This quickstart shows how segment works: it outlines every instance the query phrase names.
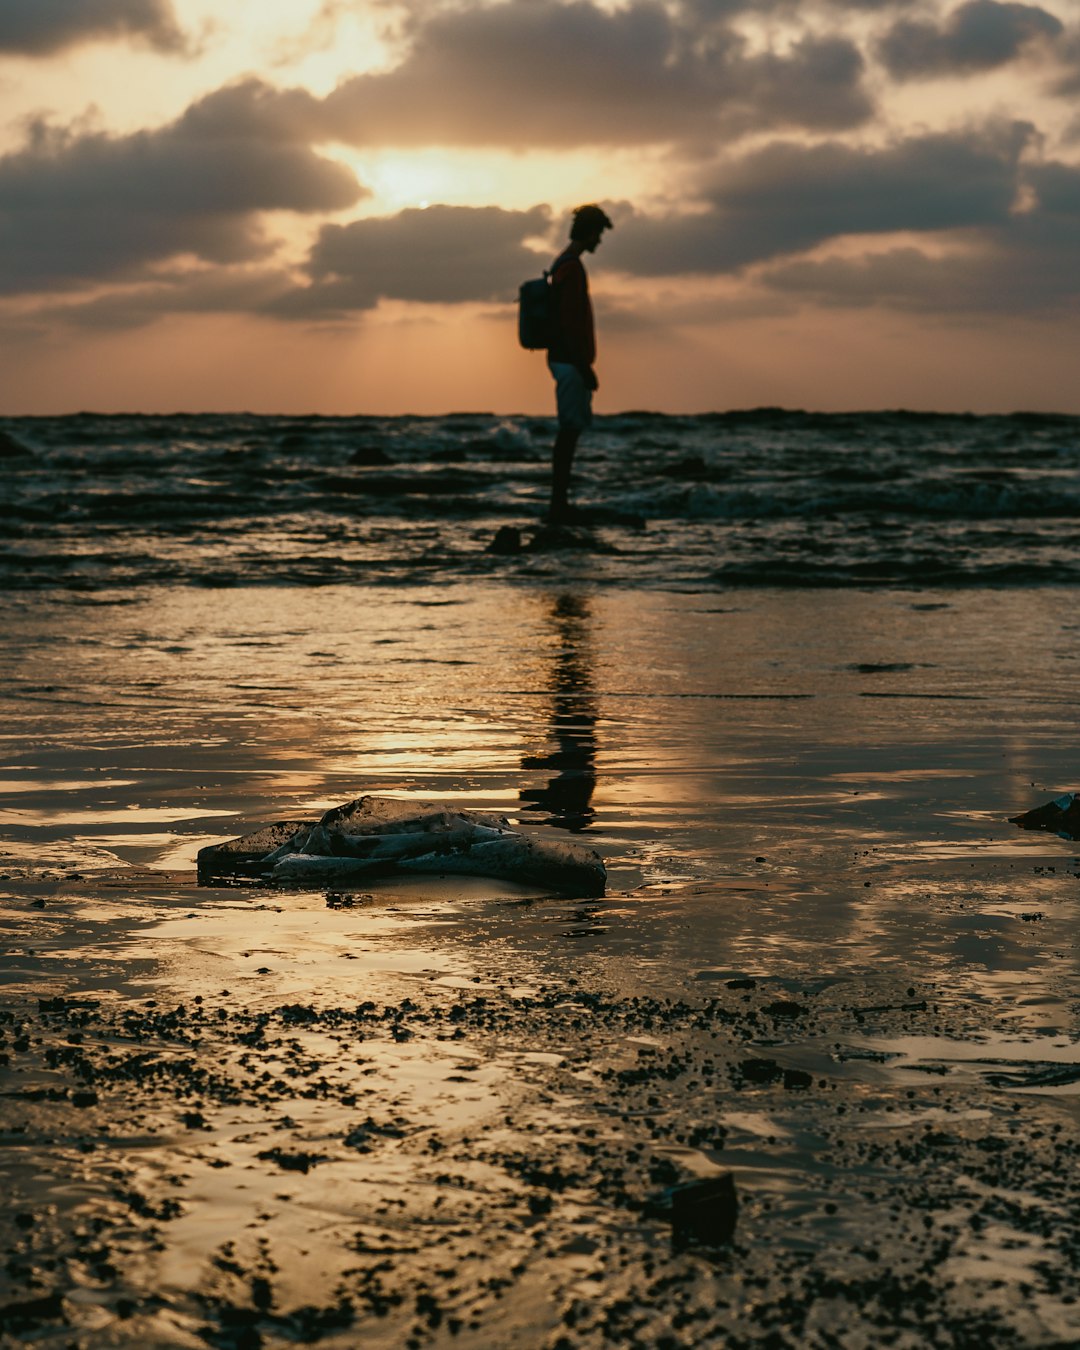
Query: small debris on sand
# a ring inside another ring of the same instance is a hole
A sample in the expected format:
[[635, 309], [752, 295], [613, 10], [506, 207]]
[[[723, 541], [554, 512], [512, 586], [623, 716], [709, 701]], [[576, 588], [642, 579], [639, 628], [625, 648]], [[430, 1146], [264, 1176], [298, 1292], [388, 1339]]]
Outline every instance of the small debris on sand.
[[706, 1246], [722, 1246], [728, 1244], [734, 1236], [738, 1217], [738, 1202], [734, 1180], [730, 1172], [717, 1176], [695, 1181], [673, 1188], [671, 1195], [671, 1216], [673, 1239], [676, 1245], [700, 1244]]

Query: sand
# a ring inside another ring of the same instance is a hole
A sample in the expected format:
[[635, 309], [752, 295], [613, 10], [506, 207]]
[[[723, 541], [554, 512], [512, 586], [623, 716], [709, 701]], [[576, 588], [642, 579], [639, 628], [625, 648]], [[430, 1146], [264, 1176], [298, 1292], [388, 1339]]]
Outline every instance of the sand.
[[[1017, 830], [1006, 817], [1075, 786], [1075, 621], [1067, 592], [595, 593], [565, 565], [551, 589], [161, 591], [115, 603], [6, 599], [0, 893], [5, 939], [0, 1012], [5, 1261], [0, 1323], [3, 1345], [508, 1347], [691, 1346], [1068, 1346], [1078, 1339], [1077, 843]], [[198, 848], [271, 820], [308, 816], [367, 790], [505, 812], [558, 837], [570, 826], [609, 861], [608, 896], [580, 902], [479, 879], [392, 882], [360, 892], [195, 887]], [[732, 1175], [739, 1209], [732, 1241], [672, 1228], [673, 1188]]]

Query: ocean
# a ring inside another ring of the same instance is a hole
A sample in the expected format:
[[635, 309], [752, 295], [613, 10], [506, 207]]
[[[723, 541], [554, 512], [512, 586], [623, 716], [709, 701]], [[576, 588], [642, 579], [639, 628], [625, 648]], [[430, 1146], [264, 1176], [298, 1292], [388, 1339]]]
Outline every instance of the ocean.
[[424, 585], [481, 580], [544, 585], [575, 571], [592, 585], [670, 589], [724, 587], [938, 587], [1070, 585], [1080, 580], [1080, 417], [1039, 414], [988, 416], [911, 413], [820, 414], [769, 408], [694, 416], [631, 412], [599, 417], [579, 449], [575, 473], [576, 501], [613, 512], [617, 523], [597, 527], [579, 549], [498, 555], [488, 548], [500, 525], [535, 525], [546, 503], [552, 418], [462, 413], [440, 417], [290, 417], [212, 414], [27, 417], [0, 420], [10, 440], [2, 462], [8, 490], [0, 511], [0, 580], [7, 591], [136, 592], [147, 586]]
[[[12, 1254], [0, 1282], [0, 1330], [45, 1346], [320, 1345], [541, 1350], [572, 1345], [772, 1346], [789, 1325], [799, 1344], [1059, 1346], [1078, 1344], [1078, 841], [1009, 819], [1076, 787], [1080, 418], [814, 414], [761, 410], [720, 416], [601, 416], [580, 449], [578, 499], [599, 521], [533, 548], [547, 497], [551, 419], [487, 416], [352, 418], [70, 416], [2, 422], [0, 544], [0, 1141], [0, 1242]], [[198, 885], [199, 850], [278, 821], [309, 821], [365, 793], [497, 813], [539, 839], [596, 850], [608, 868], [605, 896], [558, 895], [488, 877], [399, 878], [352, 888]], [[682, 1227], [675, 1200], [723, 1178], [739, 1204], [733, 1245]], [[503, 526], [520, 531], [521, 551], [490, 550]]]

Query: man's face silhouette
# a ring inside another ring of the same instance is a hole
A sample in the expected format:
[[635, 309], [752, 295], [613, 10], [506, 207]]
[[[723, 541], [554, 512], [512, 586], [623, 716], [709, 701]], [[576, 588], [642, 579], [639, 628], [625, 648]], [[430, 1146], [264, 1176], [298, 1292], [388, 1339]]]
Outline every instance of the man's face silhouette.
[[582, 238], [582, 244], [583, 250], [591, 253], [595, 251], [601, 241], [603, 232], [603, 226], [592, 232]]

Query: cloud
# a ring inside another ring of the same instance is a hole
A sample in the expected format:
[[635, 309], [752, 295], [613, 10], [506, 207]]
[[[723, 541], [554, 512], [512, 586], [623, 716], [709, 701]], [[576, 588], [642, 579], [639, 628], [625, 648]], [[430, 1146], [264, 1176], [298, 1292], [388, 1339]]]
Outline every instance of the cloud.
[[56, 323], [101, 331], [122, 331], [147, 325], [171, 314], [257, 313], [267, 309], [291, 287], [288, 275], [274, 268], [216, 266], [157, 274], [152, 282], [118, 287], [88, 299], [79, 298], [36, 306], [23, 321], [30, 324]]
[[434, 206], [426, 209], [409, 209], [392, 216], [364, 219], [345, 225], [324, 225], [312, 250], [306, 268], [312, 280], [267, 307], [283, 317], [329, 317], [374, 307], [381, 298], [443, 304], [509, 300], [525, 277], [539, 273], [545, 262], [524, 241], [548, 232], [551, 216], [544, 206], [521, 212], [489, 207]]
[[[1051, 84], [1052, 93], [1071, 99], [1080, 93], [1080, 25], [1072, 29], [1056, 46], [1055, 54], [1061, 64], [1062, 72]], [[1080, 117], [1078, 117], [1070, 129], [1071, 139], [1080, 139]]]
[[[1060, 162], [1025, 168], [1023, 157], [1035, 134], [1027, 123], [1003, 123], [965, 132], [911, 137], [877, 149], [829, 141], [815, 145], [781, 139], [714, 165], [695, 210], [664, 217], [640, 213], [626, 203], [604, 202], [617, 225], [598, 256], [599, 275], [658, 278], [742, 277], [764, 268], [774, 295], [787, 283], [792, 294], [814, 294], [827, 303], [861, 303], [859, 297], [931, 296], [930, 275], [944, 297], [948, 266], [914, 252], [875, 255], [872, 261], [806, 259], [805, 255], [839, 240], [906, 232], [953, 240], [956, 253], [953, 290], [959, 294], [970, 254], [992, 252], [1000, 269], [1011, 248], [1025, 263], [1036, 256], [1038, 242], [1068, 254], [1080, 215], [1080, 169]], [[383, 299], [428, 304], [512, 302], [519, 283], [551, 260], [561, 227], [544, 205], [527, 210], [442, 205], [322, 226], [304, 264], [305, 284], [295, 285], [252, 236], [251, 210], [269, 201], [258, 181], [224, 186], [215, 176], [195, 187], [189, 175], [160, 199], [161, 214], [148, 217], [146, 201], [124, 201], [140, 231], [149, 231], [155, 258], [187, 251], [217, 265], [141, 273], [131, 262], [143, 258], [127, 229], [120, 233], [123, 291], [53, 311], [58, 318], [99, 326], [139, 323], [171, 310], [231, 310], [302, 320], [341, 319], [372, 309]], [[158, 151], [226, 126], [243, 128], [242, 146], [271, 129], [271, 144], [280, 152], [285, 105], [259, 85], [225, 90], [158, 134]], [[322, 209], [343, 185], [355, 196], [360, 190], [332, 179], [306, 194], [297, 176], [288, 203], [292, 209]], [[179, 228], [169, 225], [183, 200], [190, 212]], [[161, 187], [152, 181], [138, 189], [157, 202]], [[1021, 186], [1034, 208], [1017, 216]], [[648, 305], [647, 289], [636, 281], [637, 303]], [[1032, 296], [1046, 293], [1031, 271]], [[171, 154], [161, 154], [161, 166], [176, 164]], [[311, 115], [311, 104], [301, 99], [300, 113]], [[6, 184], [0, 161], [0, 201]]]
[[1028, 182], [1035, 193], [1038, 205], [1043, 213], [1059, 217], [1075, 217], [1080, 225], [1080, 166], [1054, 161], [1031, 166], [1026, 175]]
[[[628, 203], [603, 203], [618, 227], [604, 241], [597, 265], [606, 270], [653, 278], [740, 274], [750, 266], [794, 258], [831, 241], [857, 235], [909, 232], [975, 234], [1002, 228], [1011, 220], [1020, 184], [1021, 156], [1034, 134], [1028, 123], [1005, 123], [975, 131], [907, 138], [881, 149], [855, 148], [835, 140], [815, 145], [780, 140], [726, 161], [706, 184], [697, 210], [663, 218], [636, 212]], [[331, 317], [371, 308], [382, 298], [431, 303], [510, 300], [518, 284], [548, 260], [531, 250], [528, 241], [551, 236], [552, 218], [546, 207], [525, 211], [439, 206], [323, 228], [306, 264], [310, 283], [271, 303], [270, 310], [284, 317]], [[1060, 169], [1032, 182], [1062, 202], [1080, 198], [1080, 172]]]
[[795, 259], [764, 270], [758, 279], [778, 292], [831, 306], [887, 305], [891, 308], [943, 315], [1077, 313], [1080, 302], [1080, 167], [1056, 161], [1025, 167], [1023, 183], [1033, 191], [1035, 201], [1026, 209], [985, 223], [982, 228], [969, 232], [942, 256], [914, 247], [871, 252], [853, 258]]
[[720, 131], [788, 127], [834, 130], [862, 125], [874, 111], [863, 84], [864, 64], [858, 48], [845, 38], [807, 35], [783, 52], [753, 52], [733, 29], [686, 10], [673, 11], [657, 0], [635, 0], [613, 11], [584, 0], [540, 4], [527, 0], [504, 0], [494, 5], [427, 12], [408, 23], [409, 50], [395, 69], [348, 79], [325, 99], [326, 129], [339, 139], [357, 145], [452, 145], [573, 148], [604, 144], [649, 144], [716, 136]]
[[136, 37], [163, 51], [178, 52], [186, 49], [185, 39], [177, 23], [169, 0], [4, 0], [0, 6], [0, 54], [5, 52], [37, 57], [45, 56], [71, 46], [97, 39]]
[[953, 11], [941, 26], [920, 20], [900, 20], [878, 44], [878, 55], [892, 76], [900, 80], [922, 79], [990, 70], [1008, 64], [1019, 56], [1034, 42], [1059, 38], [1065, 27], [1054, 15], [1037, 6], [1015, 3], [1000, 3], [996, 0], [969, 0]]
[[726, 162], [703, 191], [703, 209], [666, 218], [636, 217], [606, 245], [608, 262], [625, 270], [645, 275], [732, 272], [754, 263], [803, 252], [828, 240], [854, 234], [954, 230], [995, 224], [1007, 219], [1017, 197], [1019, 157], [1035, 133], [1028, 123], [1010, 123], [968, 133], [946, 133], [907, 138], [882, 149], [856, 147], [834, 140], [814, 145], [780, 140]]
[[267, 247], [256, 217], [262, 211], [324, 212], [348, 207], [367, 194], [348, 170], [315, 154], [308, 143], [316, 100], [301, 91], [276, 91], [253, 79], [212, 93], [191, 106], [179, 119], [158, 129], [122, 136], [58, 129], [36, 123], [25, 147], [0, 159], [0, 292], [30, 291], [131, 275], [146, 266], [180, 254], [222, 263], [234, 263], [259, 257]]
[[1080, 312], [1080, 248], [1077, 244], [1075, 219], [1066, 229], [1061, 222], [1036, 215], [987, 232], [963, 252], [937, 257], [916, 248], [892, 249], [855, 258], [799, 259], [765, 270], [757, 279], [780, 295], [834, 307], [883, 307], [935, 315], [945, 320], [983, 315], [1041, 315]]

